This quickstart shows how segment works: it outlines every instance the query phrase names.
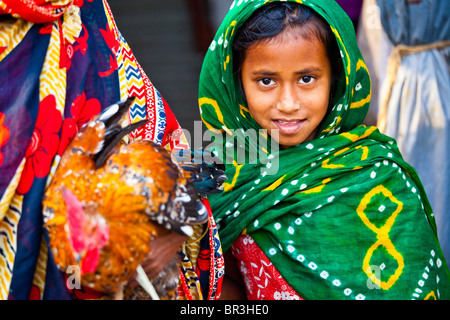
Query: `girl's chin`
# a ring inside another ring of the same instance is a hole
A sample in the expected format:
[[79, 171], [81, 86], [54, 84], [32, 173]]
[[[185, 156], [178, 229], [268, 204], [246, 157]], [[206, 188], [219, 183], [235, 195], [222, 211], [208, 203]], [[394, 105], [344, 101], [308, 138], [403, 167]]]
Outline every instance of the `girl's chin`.
[[301, 139], [282, 139], [282, 138], [278, 140], [279, 148], [281, 150], [285, 150], [298, 145], [305, 141]]
[[309, 136], [305, 137], [304, 134], [301, 134], [293, 136], [289, 136], [287, 137], [280, 134], [278, 138], [274, 140], [278, 141], [280, 151], [281, 150], [285, 150], [311, 140], [314, 139], [314, 138], [316, 134], [316, 130], [309, 135]]

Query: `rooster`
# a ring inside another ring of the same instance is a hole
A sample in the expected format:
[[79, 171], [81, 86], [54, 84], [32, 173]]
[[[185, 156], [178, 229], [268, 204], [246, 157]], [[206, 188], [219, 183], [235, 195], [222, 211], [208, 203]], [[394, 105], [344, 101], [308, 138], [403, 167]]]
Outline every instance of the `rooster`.
[[147, 278], [140, 265], [151, 250], [150, 243], [152, 239], [172, 231], [188, 236], [193, 234], [193, 225], [206, 223], [208, 214], [201, 200], [206, 190], [199, 192], [195, 186], [203, 181], [211, 185], [211, 179], [216, 179], [210, 192], [220, 192], [221, 184], [226, 178], [220, 169], [217, 175], [211, 175], [215, 168], [206, 170], [200, 165], [189, 166], [189, 172], [184, 170], [181, 165], [169, 151], [151, 141], [141, 140], [127, 144], [122, 141], [125, 135], [145, 124], [145, 120], [123, 127], [122, 122], [135, 98], [129, 98], [109, 107], [85, 124], [66, 150], [44, 196], [44, 225], [48, 233], [52, 255], [58, 268], [64, 271], [70, 266], [78, 266], [81, 274], [81, 284], [118, 299], [126, 298], [135, 299], [126, 284], [136, 271], [138, 281], [152, 299], [175, 299], [178, 280], [179, 257], [175, 257], [151, 283]]

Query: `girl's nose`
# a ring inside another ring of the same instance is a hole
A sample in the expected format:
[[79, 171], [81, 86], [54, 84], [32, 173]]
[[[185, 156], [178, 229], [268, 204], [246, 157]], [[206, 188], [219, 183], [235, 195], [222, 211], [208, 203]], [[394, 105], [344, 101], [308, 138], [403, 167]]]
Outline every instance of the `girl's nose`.
[[290, 88], [284, 88], [281, 92], [279, 100], [277, 104], [277, 109], [282, 112], [287, 113], [291, 113], [299, 110], [300, 108], [300, 102], [297, 96], [295, 95], [295, 91]]

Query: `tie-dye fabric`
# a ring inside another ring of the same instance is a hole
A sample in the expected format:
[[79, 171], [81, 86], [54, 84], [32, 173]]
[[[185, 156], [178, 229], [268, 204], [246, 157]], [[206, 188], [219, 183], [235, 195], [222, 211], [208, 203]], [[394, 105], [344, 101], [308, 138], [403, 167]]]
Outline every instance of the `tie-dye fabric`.
[[[241, 95], [237, 79], [233, 72], [232, 43], [237, 30], [257, 8], [273, 1], [240, 1], [233, 2], [206, 55], [200, 77], [199, 102], [202, 118], [206, 127], [224, 142], [213, 145], [216, 155], [224, 161], [228, 179], [224, 193], [210, 198], [213, 213], [219, 226], [219, 232], [224, 250], [228, 250], [242, 232], [250, 235], [293, 289], [304, 299], [450, 299], [450, 285], [448, 267], [439, 246], [433, 214], [422, 185], [414, 169], [402, 159], [395, 140], [380, 133], [376, 127], [365, 127], [362, 123], [368, 109], [371, 95], [369, 73], [356, 43], [355, 33], [350, 19], [333, 0], [303, 0], [293, 1], [312, 8], [328, 22], [337, 40], [342, 56], [343, 68], [327, 114], [315, 139], [280, 152], [264, 139], [264, 133], [251, 116]], [[258, 139], [236, 139], [239, 127], [245, 132], [257, 132]], [[248, 160], [250, 156], [242, 157], [241, 152], [259, 154], [258, 159], [252, 163]]]

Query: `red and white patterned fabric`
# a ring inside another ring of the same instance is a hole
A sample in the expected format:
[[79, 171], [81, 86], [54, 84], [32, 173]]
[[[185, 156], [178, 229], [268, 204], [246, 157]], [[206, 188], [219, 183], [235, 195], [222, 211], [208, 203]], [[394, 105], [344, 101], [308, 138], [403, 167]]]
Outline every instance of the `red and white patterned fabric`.
[[237, 239], [231, 248], [233, 256], [237, 259], [239, 268], [245, 284], [247, 296], [249, 300], [304, 300], [286, 281], [275, 268], [268, 258], [249, 235], [241, 234]]

